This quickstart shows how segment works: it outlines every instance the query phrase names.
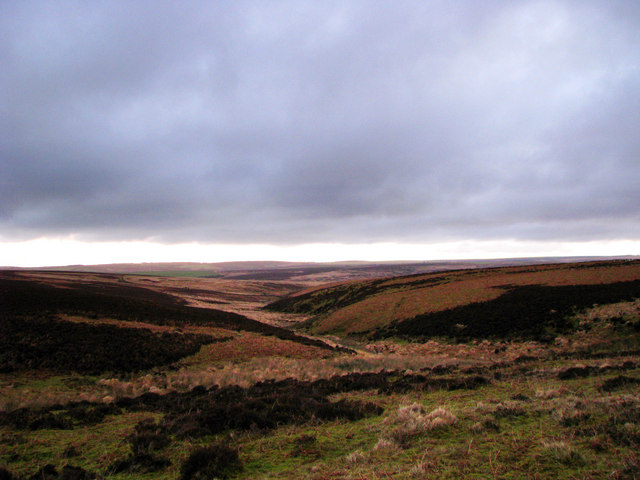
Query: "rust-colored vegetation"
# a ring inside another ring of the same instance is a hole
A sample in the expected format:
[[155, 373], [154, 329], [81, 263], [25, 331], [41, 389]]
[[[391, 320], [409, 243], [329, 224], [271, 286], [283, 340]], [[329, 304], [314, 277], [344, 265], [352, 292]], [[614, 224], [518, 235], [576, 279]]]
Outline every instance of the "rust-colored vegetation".
[[[608, 303], [632, 298], [640, 294], [640, 286], [636, 283], [640, 278], [640, 261], [618, 261], [614, 262], [601, 262], [455, 271], [360, 282], [351, 282], [288, 297], [268, 305], [268, 309], [296, 313], [304, 313], [316, 316], [307, 325], [314, 333], [375, 334], [375, 338], [393, 335], [421, 336], [482, 337], [493, 331], [497, 335], [508, 333], [507, 325], [515, 318], [521, 318], [529, 328], [532, 320], [537, 324], [553, 323], [553, 319], [540, 319], [541, 312], [524, 312], [526, 318], [522, 317], [522, 307], [537, 301], [536, 309], [558, 310], [555, 305], [561, 299], [568, 296], [567, 300], [558, 304], [558, 309], [576, 300], [579, 309], [595, 303]], [[500, 310], [490, 329], [483, 331], [472, 320], [483, 314], [476, 305], [485, 305], [488, 311]], [[441, 325], [445, 317], [446, 327], [433, 329], [435, 325]], [[513, 330], [519, 330], [524, 325], [521, 321]], [[594, 286], [613, 285], [611, 288]], [[454, 312], [445, 316], [444, 311]], [[493, 329], [500, 323], [498, 330]]]

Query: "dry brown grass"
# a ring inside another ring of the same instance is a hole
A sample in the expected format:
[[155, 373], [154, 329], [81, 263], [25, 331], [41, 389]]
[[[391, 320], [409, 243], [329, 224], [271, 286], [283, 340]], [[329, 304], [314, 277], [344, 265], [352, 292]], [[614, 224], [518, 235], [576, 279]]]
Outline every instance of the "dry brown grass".
[[368, 459], [367, 454], [361, 450], [356, 450], [356, 451], [349, 453], [345, 458], [346, 463], [350, 465], [359, 465], [365, 463]]
[[640, 299], [630, 302], [621, 302], [604, 305], [597, 305], [590, 309], [575, 316], [577, 320], [591, 324], [620, 318], [625, 319], [637, 318], [640, 313]]
[[387, 427], [380, 438], [379, 443], [382, 441], [404, 447], [416, 436], [435, 430], [443, 429], [454, 425], [458, 422], [458, 418], [452, 413], [444, 407], [439, 407], [428, 413], [421, 404], [413, 403], [414, 404], [401, 406], [383, 422]]
[[543, 458], [546, 458], [552, 461], [567, 465], [583, 464], [585, 461], [582, 455], [573, 447], [565, 441], [559, 440], [555, 441], [543, 442]]
[[552, 387], [554, 388], [542, 389], [538, 389], [535, 393], [535, 397], [541, 399], [546, 399], [544, 400], [560, 397], [567, 394], [568, 390], [564, 387]]
[[[552, 286], [581, 285], [592, 285], [636, 280], [640, 279], [640, 263], [604, 265], [591, 264], [590, 268], [576, 268], [576, 264], [504, 268], [487, 270], [451, 272], [445, 275], [435, 273], [417, 277], [395, 278], [381, 284], [378, 288], [393, 286], [394, 290], [371, 296], [331, 313], [315, 324], [315, 331], [319, 333], [338, 332], [351, 333], [366, 332], [385, 325], [394, 320], [411, 318], [421, 314], [436, 312], [475, 302], [489, 301], [498, 298], [508, 286], [545, 285]], [[415, 286], [411, 284], [420, 280], [427, 280], [440, 278], [439, 283]]]
[[280, 357], [302, 359], [316, 359], [325, 357], [329, 355], [328, 351], [313, 346], [305, 345], [295, 342], [249, 332], [236, 332], [232, 340], [203, 346], [197, 354], [183, 360], [179, 364], [184, 366], [195, 365], [208, 365], [231, 361], [244, 361], [259, 357]]

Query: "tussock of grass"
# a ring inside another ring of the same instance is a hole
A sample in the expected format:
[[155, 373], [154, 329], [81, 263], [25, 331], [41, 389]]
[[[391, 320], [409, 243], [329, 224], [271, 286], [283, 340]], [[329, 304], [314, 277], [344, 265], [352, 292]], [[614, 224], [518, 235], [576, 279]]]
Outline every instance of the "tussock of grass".
[[390, 451], [397, 450], [402, 447], [392, 439], [384, 438], [380, 438], [373, 448], [373, 450], [385, 450]]
[[350, 465], [359, 465], [365, 463], [368, 459], [368, 455], [361, 450], [356, 450], [356, 451], [349, 453], [345, 458], [346, 463]]
[[568, 408], [566, 409], [562, 409], [554, 413], [558, 419], [558, 421], [562, 426], [566, 427], [577, 426], [581, 425], [585, 423], [591, 418], [591, 414], [586, 412], [582, 412], [575, 408]]
[[581, 465], [585, 463], [584, 457], [573, 447], [563, 441], [552, 441], [543, 443], [543, 458], [565, 465]]
[[500, 427], [499, 423], [495, 420], [491, 418], [485, 418], [484, 420], [476, 422], [469, 427], [470, 431], [474, 433], [477, 433], [489, 431], [499, 431]]
[[559, 388], [555, 388], [537, 389], [535, 393], [535, 397], [540, 399], [544, 399], [546, 400], [559, 397], [565, 395], [569, 390], [563, 387]]
[[457, 423], [458, 421], [457, 417], [448, 410], [442, 407], [439, 407], [427, 414], [423, 406], [417, 403], [412, 404], [399, 407], [397, 411], [385, 420], [385, 424], [388, 425], [388, 430], [384, 432], [380, 440], [385, 440], [396, 444], [400, 446], [407, 446], [410, 441], [415, 437], [422, 434], [436, 430], [446, 428]]
[[429, 430], [432, 430], [445, 427], [456, 424], [458, 420], [456, 416], [446, 409], [442, 407], [438, 407], [426, 416], [426, 418], [429, 422], [428, 427]]
[[432, 463], [423, 461], [420, 461], [410, 469], [409, 473], [412, 478], [423, 478], [424, 475], [431, 472], [434, 468]]

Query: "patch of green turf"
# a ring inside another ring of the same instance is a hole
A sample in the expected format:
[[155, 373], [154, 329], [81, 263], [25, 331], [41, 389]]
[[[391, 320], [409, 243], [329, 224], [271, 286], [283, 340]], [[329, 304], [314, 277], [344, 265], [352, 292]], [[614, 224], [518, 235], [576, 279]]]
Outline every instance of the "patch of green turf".
[[[52, 464], [58, 469], [67, 464], [81, 467], [93, 472], [103, 472], [116, 460], [125, 457], [129, 452], [129, 448], [125, 440], [133, 431], [136, 424], [145, 419], [157, 419], [158, 415], [145, 412], [109, 416], [100, 424], [88, 427], [80, 427], [69, 430], [46, 430], [13, 432], [6, 428], [0, 428], [0, 465], [4, 465], [10, 471], [15, 474], [28, 476], [34, 474], [38, 469], [47, 464]], [[65, 453], [71, 446], [78, 454], [70, 457]]]

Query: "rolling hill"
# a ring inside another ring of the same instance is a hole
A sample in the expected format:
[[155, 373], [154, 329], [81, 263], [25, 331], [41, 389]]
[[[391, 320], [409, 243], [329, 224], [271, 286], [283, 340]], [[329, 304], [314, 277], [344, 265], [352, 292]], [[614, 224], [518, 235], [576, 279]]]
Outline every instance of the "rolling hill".
[[558, 264], [452, 271], [343, 283], [324, 288], [311, 288], [269, 304], [267, 309], [285, 312], [309, 314], [313, 316], [305, 325], [309, 331], [320, 334], [361, 335], [373, 338], [402, 337], [417, 339], [446, 336], [459, 339], [518, 336], [530, 336], [539, 337], [568, 328], [566, 316], [573, 311], [593, 305], [629, 300], [640, 296], [640, 262], [631, 260], [566, 264]]

